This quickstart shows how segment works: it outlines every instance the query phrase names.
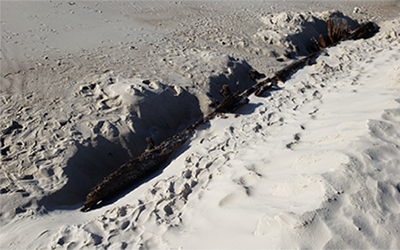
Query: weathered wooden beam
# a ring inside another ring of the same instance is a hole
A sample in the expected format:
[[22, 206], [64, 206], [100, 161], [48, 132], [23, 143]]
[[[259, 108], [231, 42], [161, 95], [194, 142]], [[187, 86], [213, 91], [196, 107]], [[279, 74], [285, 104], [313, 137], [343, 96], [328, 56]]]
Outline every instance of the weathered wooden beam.
[[213, 118], [219, 113], [226, 113], [235, 111], [249, 102], [247, 98], [241, 97], [239, 91], [228, 97], [211, 113], [190, 126], [181, 132], [166, 140], [153, 149], [146, 150], [143, 154], [124, 164], [118, 169], [110, 175], [106, 177], [91, 190], [87, 196], [86, 200], [81, 209], [81, 211], [86, 212], [98, 206], [105, 200], [109, 199], [114, 195], [135, 184], [145, 176], [157, 170], [170, 156], [170, 155], [186, 142], [191, 136], [193, 131]]
[[259, 97], [263, 95], [266, 91], [270, 90], [276, 83], [276, 77], [275, 77], [271, 79], [267, 79], [261, 87], [255, 92], [255, 96]]
[[372, 22], [369, 22], [361, 26], [355, 30], [350, 34], [348, 38], [351, 39], [355, 40], [368, 37], [368, 36], [372, 34], [377, 30], [377, 26]]
[[318, 41], [319, 45], [323, 48], [326, 48], [327, 46], [327, 42], [326, 42], [324, 37], [321, 33], [319, 36], [319, 40]]
[[144, 176], [155, 171], [158, 167], [166, 161], [174, 151], [184, 144], [191, 134], [189, 130], [172, 137], [168, 139], [154, 149], [145, 152], [140, 156], [122, 165], [120, 168], [104, 179], [93, 188], [87, 196], [86, 201], [81, 209], [84, 212], [91, 210], [97, 206], [105, 200], [110, 198], [117, 193], [121, 192], [124, 189], [134, 184]]
[[303, 67], [311, 61], [315, 56], [319, 54], [321, 50], [320, 51], [314, 52], [310, 54], [306, 57], [291, 64], [275, 73], [275, 75], [276, 79], [280, 81], [284, 81], [297, 70]]
[[[191, 137], [193, 131], [203, 124], [214, 118], [217, 114], [234, 112], [245, 105], [249, 102], [248, 96], [254, 93], [256, 96], [260, 96], [266, 91], [272, 88], [278, 81], [286, 81], [295, 71], [309, 63], [324, 48], [320, 48], [320, 50], [312, 53], [306, 57], [289, 65], [275, 73], [274, 77], [266, 79], [255, 84], [241, 93], [237, 92], [233, 94], [226, 90], [223, 91], [224, 100], [218, 105], [214, 111], [199, 120], [181, 132], [167, 139], [158, 146], [154, 148], [149, 138], [149, 147], [143, 154], [124, 164], [117, 170], [95, 186], [89, 193], [81, 210], [85, 212], [90, 210], [101, 204], [104, 200], [108, 199], [142, 179], [146, 175], [153, 172], [158, 168], [181, 146]], [[328, 33], [334, 42], [331, 46], [345, 39], [357, 39], [366, 37], [376, 30], [375, 25], [370, 22], [361, 26], [347, 36], [347, 24], [342, 32], [337, 28], [335, 30], [330, 20], [327, 26]], [[250, 76], [253, 80], [257, 80], [261, 77], [257, 71], [251, 71]], [[339, 41], [334, 41], [337, 37], [341, 37]]]

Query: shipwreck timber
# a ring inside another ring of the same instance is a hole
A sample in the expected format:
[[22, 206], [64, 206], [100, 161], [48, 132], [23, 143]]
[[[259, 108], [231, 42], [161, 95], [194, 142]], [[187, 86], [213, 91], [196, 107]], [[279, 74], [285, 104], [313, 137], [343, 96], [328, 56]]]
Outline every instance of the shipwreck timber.
[[[296, 71], [308, 64], [311, 64], [313, 59], [326, 47], [334, 46], [341, 41], [348, 39], [354, 39], [366, 38], [377, 30], [375, 23], [369, 22], [361, 26], [352, 32], [348, 32], [347, 24], [334, 26], [334, 22], [330, 19], [327, 22], [327, 28], [328, 34], [326, 38], [321, 34], [318, 43], [312, 45], [314, 51], [306, 57], [295, 62], [280, 70], [272, 77], [259, 81], [251, 87], [242, 92], [231, 93], [229, 89], [223, 89], [224, 100], [218, 105], [214, 111], [196, 122], [181, 132], [166, 140], [156, 147], [151, 146], [140, 156], [124, 164], [116, 171], [104, 179], [93, 188], [87, 196], [86, 201], [81, 209], [84, 212], [91, 210], [107, 199], [111, 198], [123, 190], [136, 183], [146, 175], [153, 172], [168, 160], [168, 158], [190, 138], [195, 130], [201, 125], [206, 123], [220, 113], [232, 113], [247, 104], [249, 100], [247, 97], [254, 93], [256, 96], [260, 96], [266, 91], [270, 89], [280, 81], [285, 81]], [[252, 69], [249, 73], [251, 79], [255, 81], [259, 80], [260, 74]]]

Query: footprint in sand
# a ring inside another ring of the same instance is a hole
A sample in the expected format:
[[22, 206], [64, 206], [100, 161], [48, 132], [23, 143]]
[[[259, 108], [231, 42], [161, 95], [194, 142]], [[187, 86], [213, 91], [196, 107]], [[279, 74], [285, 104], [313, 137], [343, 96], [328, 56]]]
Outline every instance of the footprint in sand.
[[282, 126], [284, 121], [284, 118], [279, 116], [279, 114], [275, 112], [272, 112], [267, 115], [268, 124], [267, 122], [268, 126], [276, 125], [281, 126]]
[[297, 133], [293, 135], [293, 137], [294, 141], [290, 142], [291, 143], [286, 144], [286, 148], [289, 149], [293, 149], [297, 144], [298, 146], [298, 144], [300, 140], [300, 136], [301, 134], [299, 133]]

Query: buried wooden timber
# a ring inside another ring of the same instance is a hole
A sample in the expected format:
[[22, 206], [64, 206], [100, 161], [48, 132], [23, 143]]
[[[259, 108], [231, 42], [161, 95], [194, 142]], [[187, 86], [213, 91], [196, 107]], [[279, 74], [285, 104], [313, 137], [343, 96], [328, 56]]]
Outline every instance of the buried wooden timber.
[[166, 140], [157, 147], [151, 150], [145, 152], [140, 156], [124, 164], [117, 170], [95, 186], [87, 196], [86, 201], [81, 209], [84, 212], [88, 211], [99, 205], [103, 201], [122, 191], [124, 189], [132, 185], [142, 177], [152, 172], [160, 165], [168, 159], [170, 155], [184, 143], [191, 136], [190, 130], [186, 130]]
[[186, 142], [191, 136], [193, 131], [201, 125], [206, 123], [220, 113], [226, 113], [235, 112], [235, 111], [249, 102], [249, 98], [244, 98], [240, 96], [240, 92], [237, 92], [224, 99], [222, 103], [218, 105], [214, 111], [205, 117], [199, 120], [186, 129], [170, 138], [167, 139], [158, 146], [153, 149], [147, 150], [143, 154], [124, 164], [112, 174], [105, 178], [93, 188], [87, 196], [86, 201], [81, 209], [84, 212], [91, 210], [100, 204], [105, 200], [110, 198], [121, 191], [137, 182], [144, 176], [153, 172], [168, 159], [170, 155]]
[[[206, 123], [220, 113], [232, 113], [247, 104], [249, 100], [247, 97], [254, 93], [256, 96], [260, 96], [266, 91], [272, 88], [279, 81], [284, 81], [296, 71], [308, 64], [327, 46], [326, 41], [331, 39], [335, 42], [329, 44], [330, 47], [346, 39], [355, 39], [364, 38], [372, 34], [376, 29], [376, 25], [370, 22], [363, 25], [348, 35], [347, 28], [347, 24], [342, 31], [339, 27], [333, 28], [331, 20], [327, 24], [328, 30], [328, 36], [332, 36], [326, 39], [320, 34], [320, 41], [318, 45], [318, 50], [312, 53], [306, 57], [293, 63], [278, 71], [272, 78], [268, 78], [258, 82], [251, 87], [242, 92], [238, 92], [231, 94], [229, 89], [223, 89], [224, 100], [218, 105], [214, 111], [196, 122], [181, 132], [167, 139], [155, 148], [151, 145], [143, 154], [124, 164], [120, 168], [97, 184], [88, 194], [86, 200], [81, 209], [84, 212], [91, 210], [100, 204], [105, 200], [111, 198], [123, 190], [131, 186], [139, 181], [145, 176], [153, 172], [169, 159], [171, 155], [190, 138], [193, 132], [201, 125]], [[260, 74], [253, 70], [249, 72], [250, 76], [253, 80], [259, 80]]]

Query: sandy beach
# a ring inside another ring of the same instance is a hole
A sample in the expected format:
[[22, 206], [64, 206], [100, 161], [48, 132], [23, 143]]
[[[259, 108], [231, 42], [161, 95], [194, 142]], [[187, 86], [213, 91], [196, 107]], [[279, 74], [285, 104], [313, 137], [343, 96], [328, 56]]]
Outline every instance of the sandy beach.
[[[0, 249], [273, 249], [281, 248], [348, 249], [399, 249], [400, 242], [400, 1], [392, 1], [156, 1], [1, 1], [1, 71], [0, 94], [1, 99], [0, 240]], [[197, 128], [189, 139], [158, 170], [97, 208], [85, 213], [80, 211], [88, 193], [95, 185], [128, 161], [146, 151], [146, 138], [152, 138], [156, 146], [213, 111], [224, 100], [219, 90], [227, 84], [232, 92], [243, 91], [256, 83], [249, 75], [249, 70], [257, 70], [263, 78], [272, 77], [277, 71], [313, 52], [310, 45], [321, 34], [326, 34], [326, 21], [331, 18], [343, 20], [352, 31], [367, 21], [373, 21], [379, 29], [366, 39], [348, 40], [323, 50], [309, 64], [293, 73], [288, 80], [281, 81], [261, 96], [250, 95], [248, 104], [233, 113], [221, 114]]]

